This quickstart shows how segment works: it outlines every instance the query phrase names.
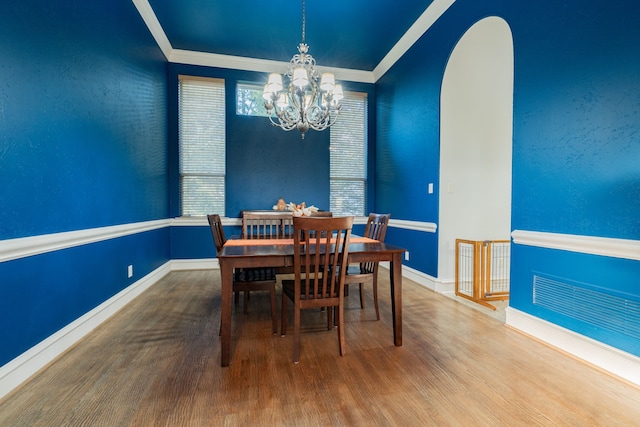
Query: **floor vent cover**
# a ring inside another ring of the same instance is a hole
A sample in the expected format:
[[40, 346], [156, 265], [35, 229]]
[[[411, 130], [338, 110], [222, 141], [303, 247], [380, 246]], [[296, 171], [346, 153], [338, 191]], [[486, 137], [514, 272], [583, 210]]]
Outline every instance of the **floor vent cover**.
[[534, 275], [533, 282], [533, 303], [555, 312], [612, 332], [625, 335], [640, 340], [640, 302], [590, 289], [580, 284]]

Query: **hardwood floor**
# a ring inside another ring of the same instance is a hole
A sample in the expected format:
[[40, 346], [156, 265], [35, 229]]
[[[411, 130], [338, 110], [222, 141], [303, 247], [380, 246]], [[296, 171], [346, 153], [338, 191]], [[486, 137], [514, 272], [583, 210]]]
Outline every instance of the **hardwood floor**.
[[0, 402], [0, 426], [131, 426], [314, 425], [561, 426], [631, 426], [640, 423], [640, 390], [504, 326], [500, 321], [405, 279], [403, 297], [403, 347], [393, 347], [387, 273], [380, 274], [380, 321], [376, 321], [369, 290], [366, 310], [360, 310], [356, 291], [348, 300], [346, 315], [347, 355], [339, 357], [336, 331], [327, 331], [325, 313], [303, 313], [300, 364], [292, 364], [292, 336], [271, 335], [268, 293], [251, 293], [248, 316], [242, 313], [242, 304], [234, 309], [231, 367], [220, 368], [219, 329], [220, 271], [172, 272], [39, 374]]

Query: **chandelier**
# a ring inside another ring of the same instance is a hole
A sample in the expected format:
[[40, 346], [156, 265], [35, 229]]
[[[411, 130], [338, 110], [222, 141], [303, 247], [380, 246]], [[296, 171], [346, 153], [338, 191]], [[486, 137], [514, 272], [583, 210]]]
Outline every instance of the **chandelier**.
[[302, 0], [302, 41], [298, 47], [298, 53], [292, 57], [288, 70], [285, 74], [289, 82], [288, 86], [284, 88], [282, 75], [275, 73], [271, 73], [264, 88], [263, 96], [267, 113], [272, 124], [281, 128], [286, 131], [297, 129], [301, 132], [302, 140], [309, 128], [321, 132], [335, 123], [341, 108], [340, 102], [343, 97], [342, 85], [336, 84], [333, 73], [323, 73], [321, 77], [316, 67], [316, 61], [308, 52], [309, 47], [305, 42], [305, 28], [306, 24], [305, 1]]

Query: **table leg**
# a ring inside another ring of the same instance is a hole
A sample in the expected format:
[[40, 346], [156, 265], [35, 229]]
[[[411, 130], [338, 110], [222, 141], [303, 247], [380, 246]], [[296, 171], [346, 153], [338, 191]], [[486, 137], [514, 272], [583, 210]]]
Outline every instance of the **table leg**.
[[231, 331], [231, 314], [232, 306], [233, 284], [233, 268], [221, 259], [220, 261], [221, 279], [221, 291], [222, 295], [221, 300], [221, 325], [220, 334], [221, 356], [221, 366], [225, 367], [229, 365], [230, 357]]
[[400, 251], [393, 254], [393, 259], [390, 264], [390, 285], [393, 321], [394, 343], [397, 346], [402, 346], [402, 254]]

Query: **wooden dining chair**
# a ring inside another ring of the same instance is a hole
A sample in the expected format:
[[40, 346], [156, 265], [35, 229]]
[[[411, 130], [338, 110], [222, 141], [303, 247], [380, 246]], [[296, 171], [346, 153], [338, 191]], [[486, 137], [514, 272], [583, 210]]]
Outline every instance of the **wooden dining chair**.
[[[243, 310], [246, 315], [248, 312], [248, 307], [249, 291], [270, 291], [271, 306], [272, 328], [274, 334], [277, 334], [277, 313], [276, 292], [275, 288], [276, 282], [275, 268], [244, 268], [234, 271], [233, 278], [233, 290], [236, 296], [235, 300], [237, 305], [239, 299], [238, 297], [240, 292], [244, 293], [243, 304]], [[217, 252], [221, 252], [226, 240], [220, 216], [216, 214], [207, 215]]]
[[[379, 262], [368, 262], [355, 265], [350, 265], [346, 271], [345, 288], [350, 284], [359, 284], [359, 290], [361, 307], [363, 310], [365, 306], [364, 299], [364, 285], [368, 284], [372, 284], [374, 304], [377, 320], [380, 320], [378, 301], [377, 283]], [[370, 213], [366, 224], [364, 236], [373, 239], [384, 242], [386, 231], [390, 218], [390, 214], [384, 214]]]
[[246, 239], [268, 239], [291, 238], [293, 230], [292, 221], [292, 217], [290, 213], [264, 212], [242, 212], [242, 237]]
[[[293, 217], [294, 227], [294, 280], [282, 280], [281, 333], [285, 337], [287, 326], [287, 300], [292, 300], [294, 307], [294, 351], [293, 360], [296, 364], [299, 360], [301, 310], [327, 307], [328, 319], [327, 325], [329, 330], [333, 329], [332, 309], [336, 310], [335, 320], [338, 327], [338, 337], [340, 354], [345, 355], [344, 320], [344, 282], [349, 243], [353, 221], [353, 216], [332, 218], [312, 217]], [[320, 272], [332, 272], [327, 274], [320, 274]]]

